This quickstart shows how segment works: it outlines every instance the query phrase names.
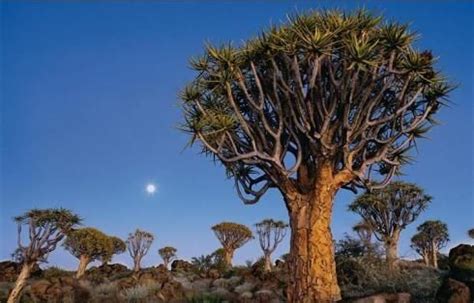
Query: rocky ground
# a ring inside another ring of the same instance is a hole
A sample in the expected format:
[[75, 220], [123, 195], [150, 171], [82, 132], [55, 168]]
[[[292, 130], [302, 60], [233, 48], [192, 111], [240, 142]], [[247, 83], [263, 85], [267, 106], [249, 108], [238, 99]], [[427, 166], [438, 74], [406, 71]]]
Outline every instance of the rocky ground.
[[[143, 269], [139, 273], [134, 273], [120, 263], [90, 268], [83, 279], [78, 280], [74, 278], [74, 273], [55, 268], [42, 269], [36, 268], [24, 293], [23, 302], [152, 302], [285, 302], [285, 287], [287, 279], [287, 270], [284, 262], [278, 261], [272, 273], [264, 273], [261, 263], [245, 266], [236, 267], [226, 271], [211, 267], [203, 270], [186, 261], [175, 260], [170, 271], [162, 266]], [[450, 270], [436, 270], [415, 262], [400, 262], [398, 272], [389, 274], [384, 270], [377, 270], [377, 266], [365, 260], [351, 259], [340, 265], [340, 275], [339, 279], [345, 302], [369, 303], [374, 302], [436, 302], [467, 303], [472, 302], [469, 297], [474, 285], [474, 246], [462, 245], [452, 250], [449, 257]], [[20, 268], [18, 264], [7, 261], [0, 263], [0, 302], [4, 302]]]

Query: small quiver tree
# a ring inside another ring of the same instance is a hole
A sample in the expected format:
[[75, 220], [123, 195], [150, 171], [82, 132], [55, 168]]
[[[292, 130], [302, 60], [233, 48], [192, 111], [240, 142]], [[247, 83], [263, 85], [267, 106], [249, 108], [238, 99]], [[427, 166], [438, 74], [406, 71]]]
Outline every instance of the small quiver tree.
[[172, 260], [176, 258], [177, 249], [173, 247], [167, 246], [158, 250], [159, 255], [160, 255], [163, 260], [163, 263], [166, 268], [168, 268], [168, 266]]
[[[39, 262], [46, 262], [50, 253], [55, 250], [58, 244], [71, 230], [75, 226], [80, 223], [80, 219], [77, 215], [66, 209], [58, 208], [60, 209], [34, 209], [14, 218], [18, 226], [18, 247], [13, 255], [18, 261], [22, 263], [22, 268], [13, 288], [9, 295], [7, 303], [17, 303], [20, 299], [21, 293], [28, 279], [35, 264]], [[28, 237], [22, 237], [22, 230], [25, 225], [28, 229]], [[29, 243], [23, 243], [22, 239], [29, 238]]]
[[370, 223], [363, 220], [353, 226], [353, 230], [357, 235], [360, 241], [368, 248], [371, 246], [372, 237], [374, 230], [374, 229], [370, 224]]
[[213, 226], [212, 229], [220, 242], [224, 251], [224, 258], [225, 264], [228, 268], [232, 266], [232, 261], [235, 250], [239, 248], [253, 238], [252, 232], [249, 228], [244, 225], [236, 223], [228, 222], [223, 222]]
[[449, 240], [449, 235], [448, 231], [447, 224], [438, 220], [429, 220], [417, 227], [417, 233], [412, 237], [411, 242], [411, 247], [423, 258], [425, 265], [430, 265], [436, 268], [438, 267], [438, 254], [440, 249], [446, 246]]
[[63, 245], [67, 251], [80, 260], [76, 274], [76, 278], [80, 278], [85, 274], [88, 264], [96, 260], [103, 258], [103, 256], [108, 256], [112, 255], [113, 245], [111, 238], [97, 229], [89, 227], [78, 229], [69, 233]]
[[141, 267], [141, 260], [148, 252], [154, 239], [154, 237], [151, 233], [138, 229], [133, 233], [129, 234], [129, 236], [126, 242], [129, 253], [133, 260], [134, 264], [133, 268], [134, 272], [140, 271]]
[[468, 236], [473, 239], [474, 239], [474, 228], [469, 230], [468, 231]]
[[272, 270], [272, 264], [271, 255], [276, 249], [278, 245], [285, 237], [288, 226], [289, 225], [282, 221], [275, 221], [272, 219], [266, 219], [256, 224], [255, 224], [260, 246], [264, 254], [264, 270], [268, 272]]
[[393, 269], [398, 258], [398, 245], [401, 231], [418, 217], [420, 213], [426, 209], [432, 198], [424, 193], [422, 189], [413, 184], [401, 182], [393, 182], [384, 188], [375, 190], [366, 193], [358, 197], [349, 207], [350, 210], [359, 214], [373, 229], [375, 237], [380, 241], [384, 243], [387, 263]]
[[407, 160], [407, 151], [428, 131], [451, 88], [445, 79], [435, 68], [435, 58], [430, 51], [419, 51], [412, 46], [416, 35], [410, 32], [407, 25], [383, 21], [381, 17], [362, 11], [347, 14], [339, 11], [323, 11], [297, 15], [286, 24], [269, 28], [258, 37], [245, 42], [239, 47], [233, 47], [230, 43], [219, 47], [208, 45], [203, 56], [193, 59], [191, 65], [197, 76], [182, 92], [184, 120], [183, 129], [191, 134], [193, 142], [199, 142], [204, 153], [220, 161], [235, 181], [238, 195], [246, 205], [256, 203], [270, 189], [275, 188], [281, 193], [289, 213], [291, 230], [290, 253], [290, 272], [287, 293], [289, 302], [332, 302], [341, 299], [340, 290], [337, 283], [333, 241], [330, 227], [334, 197], [339, 189], [376, 188], [385, 186]]

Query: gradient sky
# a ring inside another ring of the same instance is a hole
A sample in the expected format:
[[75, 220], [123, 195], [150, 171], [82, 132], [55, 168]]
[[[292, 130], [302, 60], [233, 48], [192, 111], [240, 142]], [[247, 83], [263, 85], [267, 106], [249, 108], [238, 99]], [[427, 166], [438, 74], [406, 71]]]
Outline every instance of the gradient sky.
[[[441, 111], [439, 118], [443, 122], [430, 133], [430, 139], [419, 142], [415, 163], [404, 169], [406, 180], [417, 183], [435, 198], [432, 205], [419, 219], [402, 233], [400, 255], [413, 259], [415, 253], [409, 249], [409, 240], [418, 225], [427, 219], [439, 219], [448, 223], [452, 245], [468, 241], [466, 231], [474, 226], [473, 177], [473, 21], [474, 10], [471, 2], [353, 2], [256, 2], [202, 1], [71, 3], [1, 1], [1, 126], [0, 259], [8, 259], [15, 248], [17, 230], [11, 218], [31, 208], [64, 207], [71, 209], [84, 218], [84, 224], [124, 238], [138, 226], [157, 235], [151, 251], [144, 259], [145, 266], [159, 264], [158, 248], [168, 244], [177, 247], [179, 256], [186, 259], [215, 250], [219, 245], [209, 227], [225, 219], [250, 225], [268, 217], [287, 220], [287, 214], [278, 192], [268, 193], [258, 205], [247, 206], [240, 202], [234, 191], [232, 182], [226, 179], [222, 168], [198, 153], [198, 148], [185, 149], [188, 137], [176, 129], [181, 117], [176, 93], [194, 76], [188, 67], [188, 58], [202, 52], [204, 42], [240, 41], [254, 35], [270, 24], [285, 20], [286, 14], [311, 8], [337, 7], [348, 10], [363, 6], [384, 14], [389, 19], [412, 23], [412, 28], [421, 34], [420, 48], [433, 50], [439, 58], [439, 68], [461, 85], [451, 96], [452, 106]], [[345, 209], [355, 195], [341, 191], [336, 199], [333, 223], [334, 238], [340, 239], [359, 219]], [[60, 248], [50, 256], [50, 264], [75, 269], [78, 260]], [[236, 252], [235, 263], [260, 257], [258, 241], [252, 241]], [[149, 181], [160, 187], [154, 196], [147, 195], [144, 188]], [[274, 255], [278, 256], [288, 251], [288, 237]], [[131, 264], [130, 256], [122, 254], [113, 261]]]

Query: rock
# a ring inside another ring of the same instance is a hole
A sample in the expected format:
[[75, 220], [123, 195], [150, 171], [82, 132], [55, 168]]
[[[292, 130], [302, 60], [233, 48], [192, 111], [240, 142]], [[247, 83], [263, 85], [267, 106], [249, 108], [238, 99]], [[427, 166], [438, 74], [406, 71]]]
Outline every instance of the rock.
[[465, 284], [470, 288], [471, 296], [472, 298], [474, 295], [474, 245], [460, 244], [450, 250], [449, 255], [449, 263], [450, 271], [449, 276], [452, 278]]
[[193, 270], [194, 266], [189, 262], [182, 260], [174, 260], [171, 264], [171, 271], [176, 272], [180, 271], [184, 272], [188, 272]]
[[85, 278], [95, 283], [102, 283], [110, 281], [116, 277], [120, 275], [127, 275], [133, 273], [127, 267], [121, 264], [106, 264], [96, 267], [97, 266], [92, 267], [86, 271], [84, 278]]
[[471, 302], [470, 299], [470, 291], [468, 287], [463, 283], [450, 278], [446, 278], [436, 295], [436, 297], [439, 302], [454, 303], [467, 303]]
[[379, 294], [368, 297], [355, 300], [353, 303], [410, 303], [411, 301], [411, 295], [407, 293], [390, 294], [382, 293], [383, 294]]
[[234, 287], [239, 284], [242, 280], [242, 278], [238, 276], [233, 276], [229, 278], [228, 277], [227, 282], [230, 287]]
[[[23, 264], [11, 261], [2, 261], [4, 262], [0, 262], [0, 282], [15, 282], [19, 273], [20, 273]], [[35, 264], [31, 273], [31, 277], [38, 277], [41, 275], [42, 271], [38, 264]]]
[[241, 292], [240, 297], [242, 299], [251, 299], [253, 296], [252, 292], [248, 291], [246, 291], [242, 293]]
[[212, 282], [212, 286], [216, 288], [227, 288], [229, 285], [228, 279], [222, 278], [218, 278], [220, 279], [217, 279]]
[[71, 277], [62, 277], [60, 278], [56, 278], [39, 280], [31, 284], [30, 291], [31, 295], [35, 302], [37, 301], [44, 302], [65, 302], [66, 300], [69, 302], [87, 302], [90, 298], [90, 294], [87, 289], [79, 284], [77, 280]]
[[193, 285], [186, 276], [179, 276], [177, 277], [173, 277], [173, 280], [181, 284], [184, 289], [192, 289], [193, 287]]

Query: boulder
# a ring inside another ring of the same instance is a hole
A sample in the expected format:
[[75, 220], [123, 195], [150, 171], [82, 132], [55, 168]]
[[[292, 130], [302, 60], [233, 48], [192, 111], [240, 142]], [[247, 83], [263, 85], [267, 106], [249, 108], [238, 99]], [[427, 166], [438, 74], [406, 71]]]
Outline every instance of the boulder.
[[407, 293], [390, 294], [382, 293], [383, 294], [379, 294], [368, 297], [358, 299], [352, 302], [355, 303], [410, 303], [411, 301], [411, 295]]
[[207, 273], [207, 277], [209, 277], [211, 279], [218, 279], [220, 276], [220, 274], [219, 270], [215, 269], [210, 269]]
[[87, 302], [90, 298], [90, 294], [87, 289], [79, 284], [77, 280], [71, 277], [59, 277], [61, 278], [44, 279], [33, 282], [30, 288], [30, 294], [35, 302], [63, 302], [67, 300], [70, 302]]
[[193, 270], [194, 266], [190, 262], [182, 260], [174, 260], [171, 264], [171, 271], [176, 272], [182, 271], [183, 272], [188, 272]]
[[449, 276], [452, 278], [465, 284], [470, 288], [471, 296], [474, 296], [474, 245], [460, 244], [450, 250], [449, 255], [449, 263], [450, 271]]
[[279, 301], [278, 298], [278, 297], [272, 290], [266, 289], [261, 289], [254, 293], [255, 299], [256, 299], [255, 302], [259, 302], [263, 303]]
[[471, 302], [470, 299], [470, 291], [468, 287], [463, 283], [450, 278], [446, 278], [436, 295], [438, 302], [455, 303], [467, 303]]
[[255, 288], [255, 284], [247, 281], [244, 282], [244, 283], [234, 288], [234, 292], [239, 293], [241, 294], [246, 292], [250, 292]]

